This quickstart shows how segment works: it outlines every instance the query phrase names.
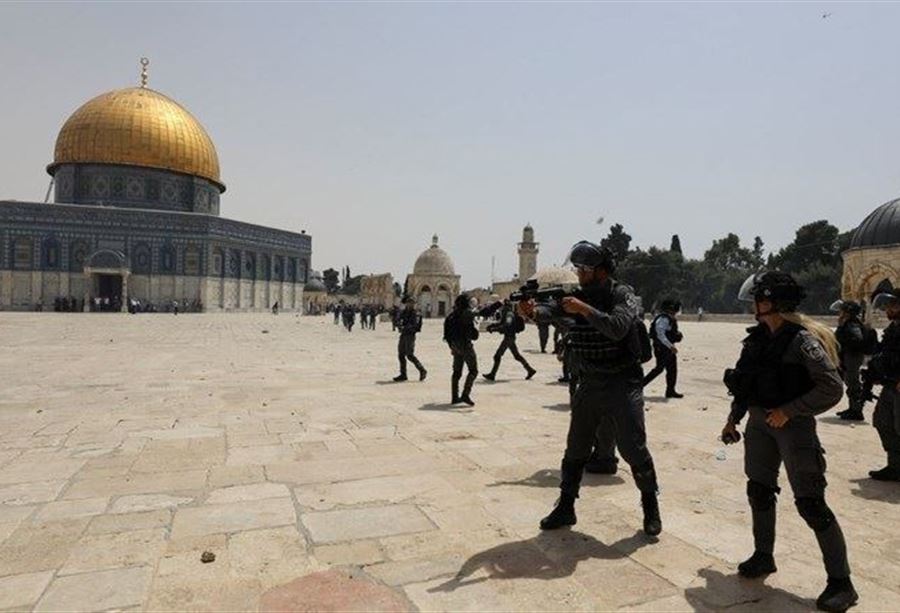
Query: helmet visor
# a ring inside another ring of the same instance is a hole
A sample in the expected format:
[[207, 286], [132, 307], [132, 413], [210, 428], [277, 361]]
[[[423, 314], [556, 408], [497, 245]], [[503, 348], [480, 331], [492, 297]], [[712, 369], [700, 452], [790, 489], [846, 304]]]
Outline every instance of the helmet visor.
[[738, 292], [738, 300], [744, 302], [755, 302], [755, 288], [759, 275], [757, 274], [752, 274], [742, 284]]
[[834, 313], [838, 313], [843, 310], [844, 302], [843, 300], [836, 300], [830, 305], [829, 310]]
[[900, 303], [900, 298], [891, 293], [881, 293], [876, 295], [872, 301], [873, 309], [885, 311], [889, 305]]

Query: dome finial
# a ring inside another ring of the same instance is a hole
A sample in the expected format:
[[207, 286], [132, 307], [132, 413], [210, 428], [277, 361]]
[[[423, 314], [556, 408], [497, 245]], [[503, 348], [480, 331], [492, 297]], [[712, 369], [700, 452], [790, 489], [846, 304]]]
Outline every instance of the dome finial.
[[432, 238], [432, 245], [433, 247], [437, 247], [438, 245], [438, 235], [436, 234], [434, 234]]
[[148, 80], [148, 67], [150, 62], [147, 57], [143, 57], [139, 60], [142, 67], [141, 72], [141, 88], [146, 88]]

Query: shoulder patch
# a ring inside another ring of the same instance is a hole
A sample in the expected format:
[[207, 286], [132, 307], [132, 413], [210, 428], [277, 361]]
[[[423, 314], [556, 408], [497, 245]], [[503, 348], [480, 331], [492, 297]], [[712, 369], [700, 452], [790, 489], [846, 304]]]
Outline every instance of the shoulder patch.
[[828, 358], [826, 353], [820, 342], [810, 334], [801, 334], [801, 341], [800, 348], [802, 353], [809, 359], [814, 362], [827, 362]]

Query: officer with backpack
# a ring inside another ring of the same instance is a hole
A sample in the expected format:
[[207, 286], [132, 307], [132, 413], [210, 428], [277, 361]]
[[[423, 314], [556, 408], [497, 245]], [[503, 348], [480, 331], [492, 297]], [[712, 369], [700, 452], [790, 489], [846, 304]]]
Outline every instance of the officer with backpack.
[[[466, 294], [462, 294], [456, 298], [453, 309], [445, 319], [443, 338], [450, 348], [453, 359], [453, 366], [451, 382], [451, 404], [465, 403], [469, 406], [474, 406], [474, 402], [470, 396], [473, 384], [478, 374], [477, 358], [472, 341], [477, 340], [479, 333], [474, 324], [474, 314], [471, 308], [470, 297]], [[468, 370], [462, 393], [459, 393], [459, 385], [464, 364]]]
[[677, 315], [681, 308], [681, 303], [673, 299], [663, 300], [660, 306], [660, 312], [651, 323], [650, 334], [657, 365], [644, 377], [643, 384], [647, 385], [665, 370], [666, 374], [666, 387], [665, 398], [683, 399], [683, 395], [676, 391], [677, 377], [677, 356], [678, 350], [675, 345], [684, 338], [678, 329]]
[[887, 458], [887, 465], [880, 469], [869, 471], [870, 478], [881, 481], [900, 482], [900, 288], [895, 288], [884, 282], [877, 288], [872, 304], [873, 308], [884, 311], [890, 323], [884, 331], [877, 351], [868, 364], [866, 378], [874, 384], [882, 386], [873, 415], [873, 425], [877, 431]]
[[536, 372], [518, 350], [516, 342], [516, 335], [524, 330], [525, 326], [524, 319], [517, 313], [512, 304], [507, 299], [500, 310], [499, 321], [488, 326], [488, 332], [499, 332], [503, 333], [503, 339], [493, 358], [493, 369], [482, 376], [487, 380], [494, 381], [503, 355], [508, 349], [516, 360], [526, 369], [526, 379], [531, 379]]
[[836, 300], [831, 306], [831, 311], [839, 314], [839, 321], [835, 334], [840, 346], [840, 372], [844, 381], [850, 408], [837, 413], [842, 420], [863, 421], [863, 406], [865, 401], [859, 372], [867, 356], [873, 354], [877, 345], [877, 332], [869, 326], [863, 324], [860, 318], [862, 309], [860, 305], [853, 301]]
[[[616, 261], [613, 251], [583, 240], [573, 246], [568, 259], [576, 269], [581, 288], [574, 296], [563, 298], [560, 305], [564, 315], [573, 320], [566, 335], [566, 354], [578, 384], [571, 402], [570, 422], [565, 453], [561, 465], [560, 496], [553, 511], [540, 522], [541, 529], [548, 530], [574, 525], [577, 520], [574, 507], [585, 467], [590, 457], [598, 426], [607, 418], [614, 426], [616, 443], [623, 458], [629, 465], [641, 496], [644, 532], [652, 536], [658, 535], [662, 528], [657, 497], [658, 485], [653, 459], [647, 446], [644, 413], [642, 361], [649, 343], [642, 340], [647, 334], [638, 318], [638, 302], [631, 288], [614, 280]], [[561, 317], [551, 305], [537, 304], [532, 301], [521, 301], [519, 308], [521, 314], [538, 322]]]

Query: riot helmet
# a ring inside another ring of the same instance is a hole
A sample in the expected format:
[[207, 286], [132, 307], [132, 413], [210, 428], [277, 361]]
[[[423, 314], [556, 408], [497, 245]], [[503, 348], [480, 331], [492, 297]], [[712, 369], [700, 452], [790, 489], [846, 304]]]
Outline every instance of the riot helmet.
[[616, 267], [616, 254], [609, 248], [587, 241], [580, 241], [573, 246], [567, 259], [575, 268], [601, 268], [605, 270], [610, 274], [614, 274]]
[[834, 313], [845, 313], [851, 316], [859, 316], [862, 312], [862, 308], [860, 304], [854, 301], [846, 301], [838, 299], [830, 305], [830, 311]]
[[793, 312], [806, 296], [806, 292], [789, 273], [777, 271], [762, 271], [748, 277], [742, 285], [738, 293], [738, 300], [748, 302], [768, 301], [772, 303], [774, 312]]
[[664, 299], [659, 306], [660, 311], [668, 313], [678, 313], [682, 310], [682, 305], [680, 301], [676, 299]]
[[461, 293], [456, 299], [454, 304], [454, 308], [461, 311], [470, 308], [471, 303], [469, 295], [465, 293]]

